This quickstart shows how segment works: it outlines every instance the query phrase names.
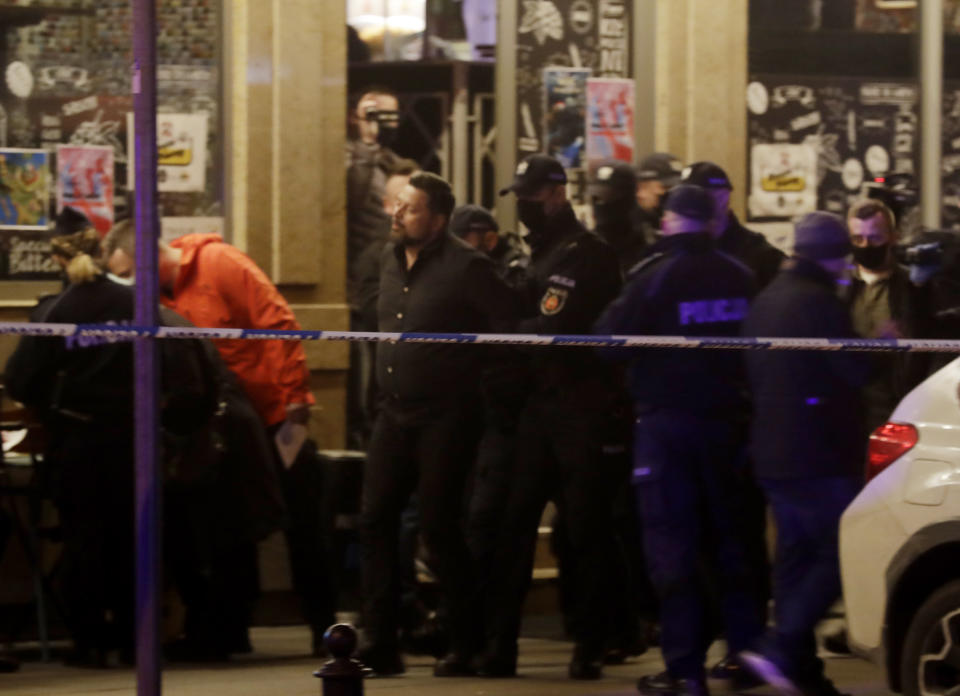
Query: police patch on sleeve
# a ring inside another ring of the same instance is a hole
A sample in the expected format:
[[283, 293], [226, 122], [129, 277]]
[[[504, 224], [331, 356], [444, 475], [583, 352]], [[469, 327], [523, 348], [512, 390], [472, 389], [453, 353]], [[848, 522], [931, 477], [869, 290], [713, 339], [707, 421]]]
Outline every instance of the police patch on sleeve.
[[562, 310], [569, 295], [569, 290], [563, 288], [549, 287], [541, 300], [540, 307], [541, 314], [549, 316], [558, 314]]

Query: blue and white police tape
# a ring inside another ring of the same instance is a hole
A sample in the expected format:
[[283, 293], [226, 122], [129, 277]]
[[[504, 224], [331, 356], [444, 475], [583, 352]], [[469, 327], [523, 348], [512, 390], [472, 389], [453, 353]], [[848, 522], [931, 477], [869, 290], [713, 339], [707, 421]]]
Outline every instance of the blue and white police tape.
[[0, 335], [16, 335], [78, 337], [98, 337], [116, 341], [144, 338], [177, 339], [216, 339], [431, 343], [539, 346], [575, 346], [616, 349], [631, 348], [674, 348], [697, 349], [859, 351], [960, 353], [960, 340], [902, 339], [855, 339], [734, 337], [634, 336], [599, 335], [472, 334], [456, 333], [413, 333], [289, 330], [138, 326], [110, 324], [65, 324], [22, 322], [0, 322]]

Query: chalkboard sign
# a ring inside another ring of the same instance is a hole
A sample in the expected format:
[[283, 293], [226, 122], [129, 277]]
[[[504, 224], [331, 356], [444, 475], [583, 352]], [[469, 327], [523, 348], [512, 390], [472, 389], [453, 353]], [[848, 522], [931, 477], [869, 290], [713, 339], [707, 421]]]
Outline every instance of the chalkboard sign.
[[589, 68], [593, 77], [629, 77], [631, 72], [632, 0], [524, 0], [518, 9], [517, 48], [517, 161], [531, 154], [547, 151], [545, 114], [544, 68]]
[[45, 231], [11, 230], [0, 233], [0, 280], [6, 281], [37, 280], [48, 280], [60, 278], [62, 270], [52, 257], [50, 239], [53, 233]]

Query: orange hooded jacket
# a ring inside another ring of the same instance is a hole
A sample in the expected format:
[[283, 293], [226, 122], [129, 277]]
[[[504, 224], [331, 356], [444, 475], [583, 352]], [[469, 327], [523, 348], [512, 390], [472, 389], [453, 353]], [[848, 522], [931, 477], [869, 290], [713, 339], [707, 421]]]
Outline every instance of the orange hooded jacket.
[[[300, 326], [288, 304], [270, 280], [249, 257], [214, 234], [190, 234], [172, 241], [171, 247], [182, 250], [182, 254], [172, 298], [165, 298], [164, 303], [200, 328], [243, 328], [299, 330]], [[278, 424], [287, 418], [286, 407], [292, 404], [313, 404], [315, 400], [309, 389], [309, 378], [304, 351], [300, 341], [215, 339], [214, 343], [226, 364], [238, 379], [266, 426]]]

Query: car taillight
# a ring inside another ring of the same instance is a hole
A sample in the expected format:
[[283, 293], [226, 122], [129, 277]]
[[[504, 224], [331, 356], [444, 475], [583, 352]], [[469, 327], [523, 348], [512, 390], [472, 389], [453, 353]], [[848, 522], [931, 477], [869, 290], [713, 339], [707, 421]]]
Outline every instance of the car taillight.
[[889, 422], [874, 430], [869, 439], [866, 472], [866, 481], [870, 480], [881, 472], [897, 459], [916, 445], [918, 441], [918, 431], [913, 425], [900, 423]]

